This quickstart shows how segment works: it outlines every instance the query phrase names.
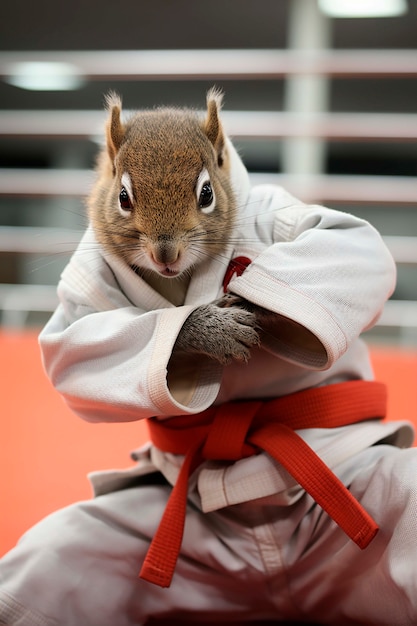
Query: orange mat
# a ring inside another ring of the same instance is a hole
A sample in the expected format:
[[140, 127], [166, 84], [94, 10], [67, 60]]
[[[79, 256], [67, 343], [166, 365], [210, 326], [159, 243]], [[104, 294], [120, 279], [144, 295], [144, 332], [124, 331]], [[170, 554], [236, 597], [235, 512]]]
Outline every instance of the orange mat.
[[[87, 424], [72, 414], [47, 379], [42, 369], [36, 334], [29, 332], [22, 333], [0, 332], [0, 410], [0, 555], [12, 547], [23, 532], [47, 514], [72, 502], [91, 497], [91, 491], [85, 475], [91, 470], [130, 466], [129, 452], [147, 439], [146, 425], [142, 422], [115, 424]], [[392, 348], [372, 348], [372, 356], [377, 378], [389, 385], [389, 402], [388, 413], [390, 419], [407, 419], [417, 424], [417, 351], [403, 351]]]

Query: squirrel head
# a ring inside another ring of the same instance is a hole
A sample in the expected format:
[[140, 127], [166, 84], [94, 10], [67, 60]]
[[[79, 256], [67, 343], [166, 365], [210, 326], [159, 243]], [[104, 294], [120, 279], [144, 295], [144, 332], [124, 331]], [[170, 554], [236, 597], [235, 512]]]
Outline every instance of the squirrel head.
[[219, 114], [222, 102], [222, 94], [214, 88], [207, 93], [207, 111], [204, 118], [191, 109], [162, 108], [136, 112], [125, 123], [121, 118], [122, 107], [120, 98], [114, 94], [108, 95], [107, 104], [109, 114], [106, 131], [107, 135], [106, 147], [98, 162], [98, 179], [88, 202], [90, 218], [97, 238], [107, 251], [120, 257], [133, 269], [142, 272], [148, 270], [163, 277], [170, 278], [189, 273], [193, 267], [222, 252], [230, 237], [234, 222], [236, 200], [230, 181], [229, 141], [224, 133]]

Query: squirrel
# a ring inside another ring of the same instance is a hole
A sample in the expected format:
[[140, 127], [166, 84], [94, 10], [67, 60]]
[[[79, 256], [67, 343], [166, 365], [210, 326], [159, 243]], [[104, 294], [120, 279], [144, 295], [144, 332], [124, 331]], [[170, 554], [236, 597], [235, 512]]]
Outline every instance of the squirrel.
[[[164, 107], [136, 112], [126, 121], [121, 121], [122, 105], [120, 97], [112, 92], [107, 97], [108, 119], [106, 129], [106, 144], [97, 161], [97, 181], [88, 200], [89, 218], [98, 241], [107, 252], [120, 258], [131, 271], [135, 271], [152, 287], [177, 306], [183, 304], [190, 277], [195, 268], [213, 256], [221, 254], [232, 235], [237, 213], [236, 198], [230, 182], [230, 140], [224, 132], [220, 117], [223, 93], [213, 87], [207, 94], [207, 112], [204, 120], [195, 110]], [[175, 343], [173, 354], [191, 353], [207, 355], [223, 364], [249, 360], [252, 347], [260, 345], [259, 323], [268, 316], [268, 312], [229, 292], [218, 300], [198, 306], [185, 321]]]

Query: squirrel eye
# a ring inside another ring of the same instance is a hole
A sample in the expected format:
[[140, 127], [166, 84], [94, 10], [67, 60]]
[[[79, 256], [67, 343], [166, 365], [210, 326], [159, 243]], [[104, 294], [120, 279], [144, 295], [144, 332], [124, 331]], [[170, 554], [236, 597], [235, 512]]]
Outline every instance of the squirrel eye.
[[199, 207], [202, 208], [206, 208], [210, 206], [213, 201], [213, 193], [212, 188], [210, 182], [205, 182], [201, 189], [199, 197]]
[[128, 193], [125, 188], [126, 187], [122, 187], [122, 188], [119, 195], [119, 201], [121, 209], [126, 212], [130, 212], [133, 210], [133, 206]]

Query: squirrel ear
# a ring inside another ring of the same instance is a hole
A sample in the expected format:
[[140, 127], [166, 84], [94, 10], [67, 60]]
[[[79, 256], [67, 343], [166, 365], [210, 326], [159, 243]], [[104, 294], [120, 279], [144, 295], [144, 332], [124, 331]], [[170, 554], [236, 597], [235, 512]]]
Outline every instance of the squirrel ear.
[[222, 105], [223, 93], [217, 88], [214, 87], [207, 92], [207, 116], [203, 128], [205, 133], [215, 149], [217, 156], [219, 166], [223, 165], [223, 159], [224, 145], [225, 143], [223, 129], [219, 117], [219, 113]]
[[107, 141], [107, 147], [110, 158], [113, 163], [118, 151], [120, 148], [124, 135], [125, 129], [120, 119], [122, 105], [120, 97], [112, 92], [107, 95], [106, 100], [107, 108], [110, 114], [108, 119], [106, 131]]

